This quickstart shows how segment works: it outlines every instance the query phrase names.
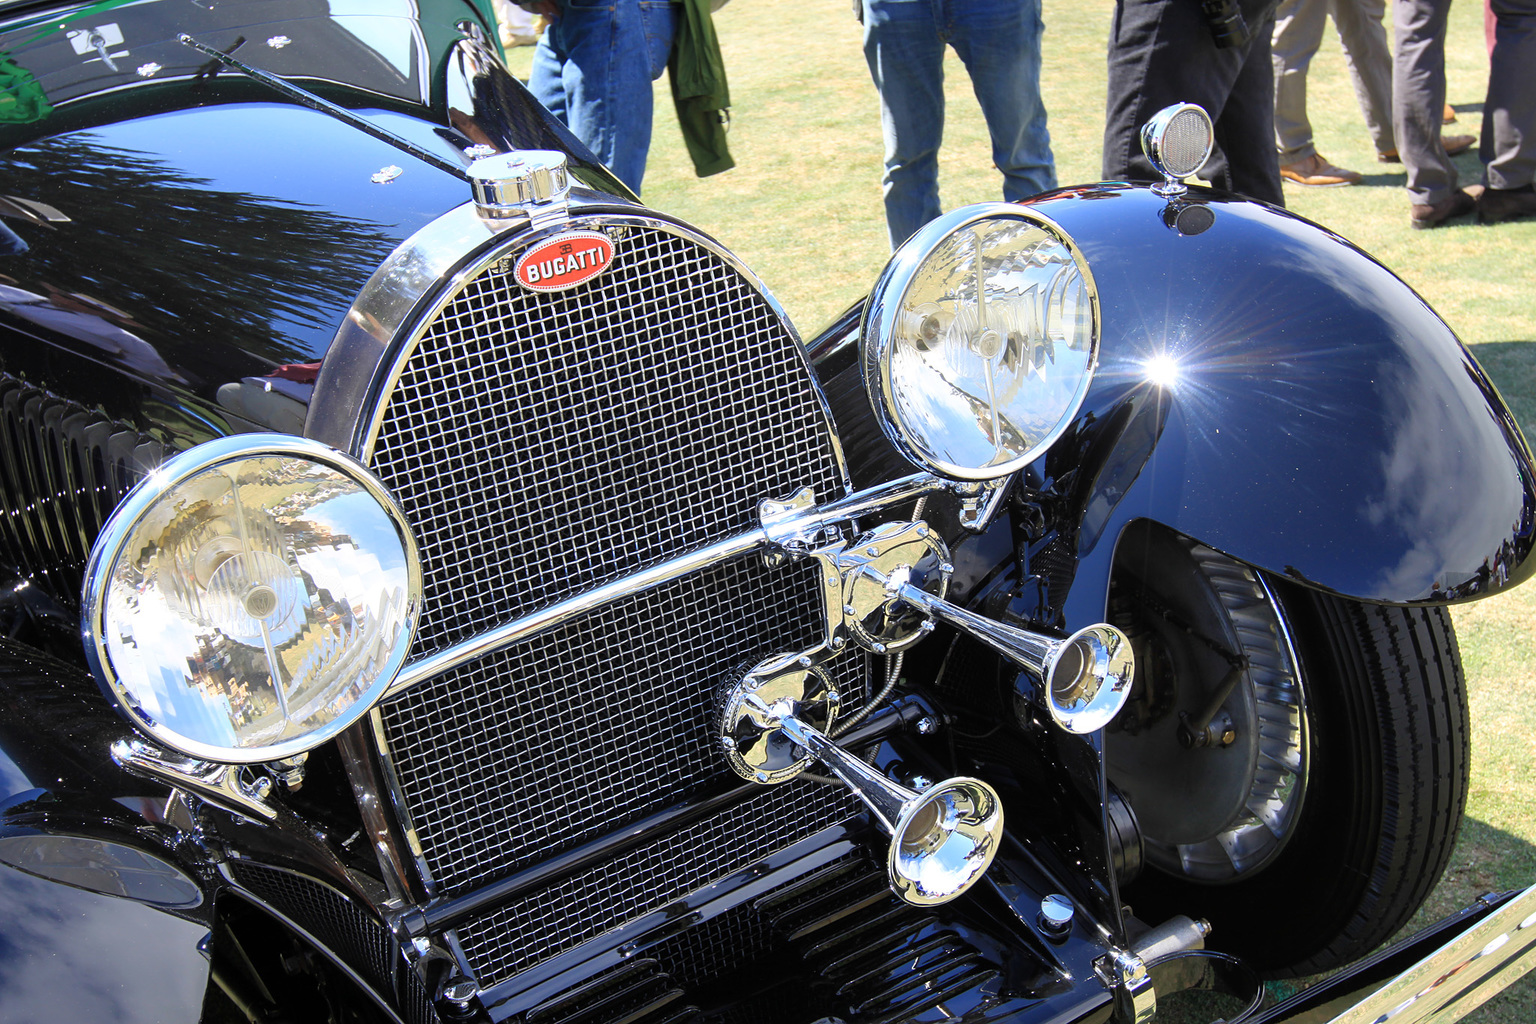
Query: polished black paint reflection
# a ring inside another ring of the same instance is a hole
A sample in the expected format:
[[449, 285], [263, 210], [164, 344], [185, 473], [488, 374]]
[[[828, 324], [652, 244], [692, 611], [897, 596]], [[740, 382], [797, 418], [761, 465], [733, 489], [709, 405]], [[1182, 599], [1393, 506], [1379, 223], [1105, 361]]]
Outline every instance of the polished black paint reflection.
[[1340, 237], [1280, 210], [1193, 189], [1215, 219], [1195, 236], [1168, 229], [1163, 199], [1144, 189], [1107, 186], [1049, 195], [1029, 205], [1060, 224], [1085, 253], [1099, 293], [1103, 331], [1099, 373], [1073, 429], [1045, 460], [1045, 483], [1065, 499], [1063, 526], [1082, 560], [1067, 621], [1102, 617], [1110, 548], [1124, 525], [1138, 516], [1154, 519], [1252, 565], [1350, 597], [1389, 602], [1446, 601], [1490, 592], [1528, 577], [1536, 494], [1529, 451], [1491, 383], [1441, 320], [1398, 278]]
[[[473, 4], [444, 1], [380, 3], [364, 14], [336, 15], [315, 0], [196, 5], [164, 2], [82, 5], [0, 27], [0, 53], [28, 73], [0, 81], [0, 143], [10, 150], [0, 161], [0, 324], [14, 339], [0, 353], [4, 368], [63, 395], [104, 404], [112, 417], [159, 427], [175, 448], [251, 427], [291, 429], [295, 417], [263, 421], [248, 403], [219, 403], [219, 387], [323, 358], [358, 290], [391, 250], [432, 220], [471, 197], [461, 178], [216, 62], [177, 40], [180, 32], [358, 113], [444, 162], [468, 165], [462, 148], [480, 142], [498, 148], [569, 148], [577, 180], [628, 198], [630, 194], [469, 35], [456, 26], [481, 17]], [[106, 24], [110, 65], [77, 38]]]
[[143, 796], [163, 800], [165, 790], [125, 773], [113, 763], [108, 753], [111, 743], [130, 733], [124, 722], [101, 700], [89, 672], [83, 667], [50, 658], [33, 647], [0, 638], [0, 693], [4, 693], [4, 706], [0, 716], [0, 816], [25, 802], [38, 800], [103, 813]]
[[[0, 163], [0, 184], [7, 192], [51, 205], [70, 219], [45, 226], [16, 225], [30, 251], [0, 262], [0, 309], [13, 327], [141, 381], [214, 403], [219, 385], [265, 374], [280, 365], [321, 359], [361, 284], [398, 242], [463, 197], [463, 186], [420, 162], [387, 186], [369, 180], [379, 168], [407, 160], [401, 152], [317, 112], [274, 103], [241, 103], [166, 113], [49, 139], [10, 152]], [[181, 149], [190, 137], [199, 145]]]
[[[0, 692], [6, 694], [0, 720], [0, 839], [8, 843], [52, 843], [72, 860], [57, 872], [75, 885], [18, 869], [25, 856], [0, 855], [0, 1020], [161, 1021], [197, 1021], [201, 1012], [210, 963], [198, 945], [208, 938], [212, 907], [195, 869], [172, 850], [177, 834], [163, 823], [166, 790], [121, 771], [107, 754], [110, 743], [128, 733], [122, 722], [102, 703], [85, 671], [10, 640], [0, 640]], [[90, 887], [164, 898], [170, 880], [187, 910], [171, 911]], [[98, 854], [107, 848], [123, 854], [117, 864], [104, 862]], [[166, 874], [157, 881], [141, 871], [156, 864]]]
[[192, 1024], [200, 1019], [210, 964], [198, 947], [210, 934], [206, 924], [168, 914], [132, 900], [102, 895], [39, 878], [0, 863], [0, 912], [6, 923], [0, 930], [0, 1017], [8, 1021], [181, 1022]]

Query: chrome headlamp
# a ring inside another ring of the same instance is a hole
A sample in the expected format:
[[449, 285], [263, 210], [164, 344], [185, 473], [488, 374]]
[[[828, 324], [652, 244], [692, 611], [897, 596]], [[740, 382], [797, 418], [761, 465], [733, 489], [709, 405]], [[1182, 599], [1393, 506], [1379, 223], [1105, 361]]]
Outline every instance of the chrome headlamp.
[[360, 463], [318, 442], [278, 434], [246, 434], [209, 442], [171, 458], [136, 487], [108, 521], [88, 561], [82, 606], [85, 649], [103, 689], [132, 723], [165, 745], [198, 759], [248, 764], [289, 757], [320, 745], [364, 715], [383, 694], [403, 663], [414, 635], [422, 593], [420, 564], [413, 535], [390, 495]]
[[989, 480], [1006, 476], [1034, 460], [1060, 436], [1083, 403], [1097, 362], [1099, 327], [1097, 295], [1087, 264], [1063, 232], [1035, 212], [1013, 204], [991, 203], [956, 210], [924, 226], [898, 250], [880, 277], [867, 304], [862, 333], [864, 373], [876, 414], [888, 438], [914, 463], [959, 480]]

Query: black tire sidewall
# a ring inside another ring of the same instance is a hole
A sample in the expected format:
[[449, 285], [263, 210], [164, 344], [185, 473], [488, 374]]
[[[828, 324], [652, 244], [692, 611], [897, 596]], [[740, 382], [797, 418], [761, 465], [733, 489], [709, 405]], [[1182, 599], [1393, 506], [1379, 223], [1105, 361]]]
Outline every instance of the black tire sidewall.
[[[1208, 946], [1237, 954], [1262, 973], [1278, 977], [1313, 973], [1356, 959], [1384, 941], [1410, 917], [1443, 870], [1456, 836], [1466, 791], [1466, 700], [1448, 616], [1444, 608], [1403, 609], [1354, 602], [1271, 580], [1293, 638], [1302, 678], [1308, 731], [1307, 784], [1298, 824], [1274, 861], [1250, 877], [1227, 884], [1198, 884], [1153, 869], [1124, 894], [1140, 918], [1152, 922], [1180, 913], [1208, 919], [1214, 926]], [[1398, 734], [1423, 705], [1438, 703], [1451, 726], [1436, 759], [1451, 762], [1433, 783], [1442, 791], [1429, 799], [1404, 787], [1423, 785], [1417, 767], [1400, 763], [1408, 755]], [[1449, 659], [1415, 659], [1421, 670], [1404, 670], [1381, 656], [1382, 636], [1406, 632], [1449, 637]], [[1442, 804], [1455, 820], [1437, 822], [1438, 835], [1402, 844], [1402, 808]]]

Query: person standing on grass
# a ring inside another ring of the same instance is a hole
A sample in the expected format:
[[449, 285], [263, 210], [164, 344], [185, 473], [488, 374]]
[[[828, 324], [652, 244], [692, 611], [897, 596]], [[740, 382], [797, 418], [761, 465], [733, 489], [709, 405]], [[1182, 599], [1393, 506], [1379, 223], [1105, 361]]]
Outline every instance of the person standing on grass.
[[520, 5], [546, 17], [549, 21], [536, 46], [528, 86], [533, 95], [570, 128], [573, 133], [636, 194], [640, 193], [652, 132], [653, 99], [652, 84], [667, 66], [678, 21], [672, 0], [528, 0]]
[[1411, 206], [1410, 223], [1414, 229], [1433, 228], [1475, 211], [1475, 197], [1459, 187], [1457, 171], [1441, 139], [1442, 115], [1446, 95], [1445, 43], [1450, 0], [1395, 0], [1394, 13], [1395, 49], [1393, 87], [1394, 132], [1407, 176], [1406, 186]]
[[1140, 149], [1140, 128], [1158, 111], [1181, 100], [1200, 104], [1212, 118], [1216, 143], [1211, 156], [1197, 174], [1217, 187], [1284, 207], [1284, 196], [1274, 138], [1274, 78], [1270, 52], [1275, 0], [1117, 0], [1109, 37], [1107, 105], [1102, 172], [1106, 180], [1158, 181], [1161, 177]]
[[1480, 157], [1485, 165], [1485, 187], [1478, 199], [1479, 222], [1489, 224], [1536, 216], [1536, 79], [1536, 0], [1493, 0], [1489, 5], [1493, 19], [1493, 45], [1490, 51], [1490, 74], [1485, 103]]
[[1042, 19], [1040, 0], [859, 0], [856, 8], [864, 25], [864, 53], [879, 96], [885, 152], [883, 190], [890, 245], [895, 249], [920, 227], [940, 215], [937, 160], [944, 124], [943, 61], [946, 46], [952, 46], [966, 67], [989, 130], [994, 164], [1003, 174], [1003, 198], [1011, 202], [1056, 187], [1056, 177], [1040, 84]]
[[[1353, 83], [1379, 162], [1394, 163], [1400, 161], [1393, 132], [1392, 84], [1393, 60], [1383, 24], [1386, 0], [1283, 0], [1277, 10], [1272, 49], [1275, 83], [1275, 130], [1282, 177], [1297, 184], [1322, 187], [1356, 184], [1364, 177], [1358, 172], [1334, 166], [1317, 152], [1306, 110], [1306, 82], [1310, 63], [1321, 43], [1327, 18], [1331, 15], [1340, 38]], [[1477, 139], [1470, 135], [1442, 135], [1442, 143], [1451, 157], [1470, 149]], [[1448, 105], [1443, 108], [1443, 123], [1455, 122], [1455, 112]]]

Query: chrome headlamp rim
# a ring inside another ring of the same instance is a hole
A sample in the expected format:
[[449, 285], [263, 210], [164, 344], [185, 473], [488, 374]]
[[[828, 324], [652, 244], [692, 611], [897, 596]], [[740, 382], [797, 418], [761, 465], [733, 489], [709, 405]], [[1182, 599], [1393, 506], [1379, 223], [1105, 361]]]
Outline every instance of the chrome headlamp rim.
[[[130, 723], [155, 742], [192, 757], [215, 763], [250, 764], [279, 760], [312, 750], [332, 739], [370, 712], [385, 695], [408, 657], [420, 615], [423, 596], [422, 570], [415, 536], [393, 496], [363, 464], [351, 456], [318, 441], [292, 435], [273, 433], [246, 433], [214, 439], [177, 454], [150, 471], [113, 512], [95, 542], [86, 565], [82, 593], [81, 637], [88, 664], [105, 697]], [[407, 573], [406, 637], [365, 692], [345, 712], [323, 726], [283, 742], [248, 748], [222, 747], [203, 743], [162, 727], [137, 707], [114, 669], [105, 641], [105, 617], [111, 572], [143, 518], [170, 491], [195, 476], [230, 462], [285, 456], [315, 462], [336, 470], [363, 488], [375, 500], [396, 528], [404, 550]]]
[[[957, 480], [977, 483], [1007, 478], [1039, 458], [1066, 432], [1082, 407], [1097, 370], [1101, 336], [1100, 296], [1086, 257], [1067, 231], [1052, 219], [1027, 206], [1008, 202], [989, 202], [960, 207], [924, 225], [893, 254], [868, 297], [860, 329], [862, 369], [869, 399], [882, 431], [895, 448], [914, 465]], [[896, 414], [891, 361], [894, 354], [893, 324], [916, 274], [936, 249], [955, 233], [992, 218], [1028, 221], [1050, 233], [1066, 247], [1081, 278], [1091, 311], [1090, 349], [1085, 371], [1068, 409], [1055, 426], [1027, 451], [1002, 464], [978, 468], [958, 465], [929, 453]]]

